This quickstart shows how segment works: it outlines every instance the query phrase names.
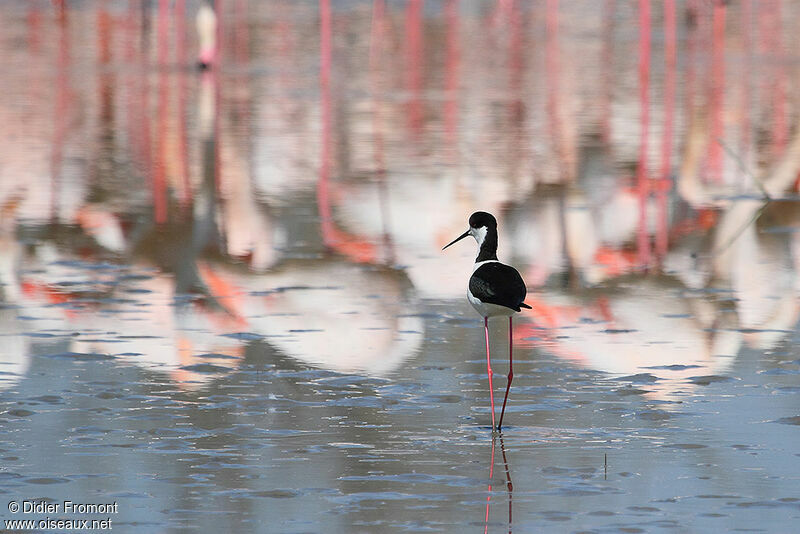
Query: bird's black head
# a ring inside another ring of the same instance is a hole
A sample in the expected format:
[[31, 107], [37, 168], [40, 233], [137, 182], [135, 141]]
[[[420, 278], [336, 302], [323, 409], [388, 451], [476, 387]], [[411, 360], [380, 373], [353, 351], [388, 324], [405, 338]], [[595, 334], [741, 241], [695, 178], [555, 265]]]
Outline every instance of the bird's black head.
[[469, 224], [471, 228], [482, 228], [480, 227], [497, 228], [497, 222], [494, 216], [489, 213], [481, 211], [479, 211], [472, 214], [469, 219]]

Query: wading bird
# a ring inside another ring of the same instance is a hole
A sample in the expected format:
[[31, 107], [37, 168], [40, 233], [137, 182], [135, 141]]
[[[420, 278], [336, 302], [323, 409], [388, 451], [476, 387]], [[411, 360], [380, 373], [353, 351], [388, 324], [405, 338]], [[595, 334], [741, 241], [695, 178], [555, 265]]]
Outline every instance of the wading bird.
[[513, 379], [512, 334], [512, 317], [515, 312], [520, 312], [522, 308], [532, 308], [524, 303], [526, 289], [524, 281], [516, 269], [500, 262], [496, 254], [498, 244], [497, 223], [495, 217], [486, 212], [474, 212], [469, 219], [469, 230], [445, 246], [442, 251], [467, 236], [473, 236], [478, 244], [479, 250], [468, 285], [468, 300], [479, 314], [484, 317], [488, 379], [489, 383], [493, 431], [495, 427], [495, 412], [493, 396], [492, 370], [490, 360], [488, 322], [489, 317], [509, 317], [509, 370], [506, 390], [497, 431], [501, 430], [505, 408], [511, 383]]

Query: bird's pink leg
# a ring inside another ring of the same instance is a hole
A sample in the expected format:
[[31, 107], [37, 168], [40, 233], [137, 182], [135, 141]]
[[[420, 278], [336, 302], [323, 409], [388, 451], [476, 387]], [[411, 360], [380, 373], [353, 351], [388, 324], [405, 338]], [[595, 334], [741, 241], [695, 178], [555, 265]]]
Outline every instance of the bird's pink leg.
[[490, 362], [489, 338], [488, 327], [488, 317], [485, 317], [484, 321], [485, 323], [485, 336], [486, 344], [487, 366], [488, 382], [489, 380], [490, 397], [492, 420], [492, 428], [494, 432], [495, 426], [495, 412], [493, 396], [493, 380], [492, 382], [493, 373]]
[[510, 388], [513, 378], [513, 346], [512, 323], [512, 317], [509, 315], [509, 371], [507, 381], [507, 385], [499, 422], [497, 429], [500, 431], [502, 426], [504, 412]]

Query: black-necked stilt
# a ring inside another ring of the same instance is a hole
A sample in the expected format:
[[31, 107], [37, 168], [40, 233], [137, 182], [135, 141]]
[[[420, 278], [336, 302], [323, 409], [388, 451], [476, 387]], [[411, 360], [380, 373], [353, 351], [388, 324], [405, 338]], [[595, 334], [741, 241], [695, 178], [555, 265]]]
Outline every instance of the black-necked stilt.
[[492, 428], [495, 428], [495, 411], [493, 397], [493, 388], [489, 346], [488, 321], [489, 317], [503, 316], [509, 318], [509, 370], [505, 395], [497, 430], [500, 431], [510, 386], [513, 379], [512, 336], [512, 315], [524, 308], [531, 309], [524, 301], [526, 294], [525, 284], [517, 269], [499, 262], [496, 253], [498, 244], [497, 223], [495, 217], [486, 212], [474, 212], [469, 219], [469, 230], [441, 249], [443, 250], [462, 239], [472, 235], [480, 246], [468, 287], [468, 300], [476, 310], [484, 319], [488, 376], [492, 417]]

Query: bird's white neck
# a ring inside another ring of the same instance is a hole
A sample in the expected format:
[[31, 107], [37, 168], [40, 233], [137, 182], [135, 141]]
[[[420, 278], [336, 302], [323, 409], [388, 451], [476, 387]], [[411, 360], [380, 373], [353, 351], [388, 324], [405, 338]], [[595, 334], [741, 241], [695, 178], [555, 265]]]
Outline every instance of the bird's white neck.
[[497, 260], [496, 252], [497, 250], [497, 229], [494, 227], [490, 228], [486, 226], [484, 226], [477, 228], [471, 228], [470, 233], [475, 239], [479, 246], [479, 253], [476, 259], [476, 263], [491, 260]]

